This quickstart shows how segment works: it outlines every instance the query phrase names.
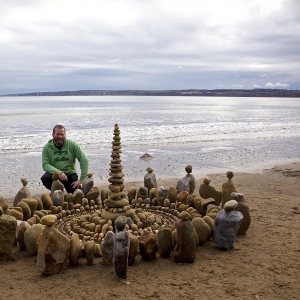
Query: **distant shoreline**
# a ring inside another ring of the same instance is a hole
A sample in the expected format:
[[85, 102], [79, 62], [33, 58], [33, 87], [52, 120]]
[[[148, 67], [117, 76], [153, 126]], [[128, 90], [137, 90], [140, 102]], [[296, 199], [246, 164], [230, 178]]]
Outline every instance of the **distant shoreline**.
[[16, 93], [14, 94], [0, 95], [0, 97], [25, 97], [32, 96], [30, 97], [41, 96], [187, 96], [191, 96], [222, 97], [273, 97], [296, 98], [300, 98], [300, 90], [272, 89], [254, 89], [250, 90], [246, 89], [215, 89], [211, 90], [205, 89], [188, 89], [184, 90], [89, 90], [67, 91], [45, 92]]

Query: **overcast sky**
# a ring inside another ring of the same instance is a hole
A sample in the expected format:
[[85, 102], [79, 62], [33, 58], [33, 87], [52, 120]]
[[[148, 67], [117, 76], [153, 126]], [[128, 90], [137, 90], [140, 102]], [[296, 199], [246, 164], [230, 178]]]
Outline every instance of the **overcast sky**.
[[42, 91], [54, 91], [96, 89], [198, 89], [240, 88], [251, 89], [260, 87], [273, 88], [300, 89], [300, 0], [294, 0], [101, 0], [0, 0], [0, 94]]

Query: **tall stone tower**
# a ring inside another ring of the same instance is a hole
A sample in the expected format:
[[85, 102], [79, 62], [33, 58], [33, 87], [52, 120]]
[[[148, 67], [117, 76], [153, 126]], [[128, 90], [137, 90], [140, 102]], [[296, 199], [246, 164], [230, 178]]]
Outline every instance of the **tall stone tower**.
[[132, 217], [135, 212], [134, 209], [130, 208], [129, 201], [125, 196], [125, 192], [124, 175], [121, 157], [122, 149], [121, 141], [120, 132], [118, 124], [115, 124], [114, 129], [114, 134], [112, 144], [112, 148], [109, 178], [108, 180], [110, 183], [108, 188], [109, 192], [108, 198], [104, 202], [104, 210], [101, 215], [101, 217], [110, 220], [114, 221], [118, 216]]

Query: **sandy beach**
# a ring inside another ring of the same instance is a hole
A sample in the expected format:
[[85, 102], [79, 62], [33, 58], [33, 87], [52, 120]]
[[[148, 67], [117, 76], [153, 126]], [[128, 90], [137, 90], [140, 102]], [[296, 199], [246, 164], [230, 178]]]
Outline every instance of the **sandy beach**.
[[[234, 172], [233, 181], [239, 193], [243, 193], [250, 210], [252, 220], [251, 225], [246, 235], [237, 235], [234, 251], [221, 251], [211, 239], [202, 246], [197, 246], [197, 256], [194, 264], [175, 264], [171, 258], [162, 258], [157, 254], [155, 261], [149, 262], [144, 261], [138, 256], [135, 265], [128, 268], [128, 276], [126, 280], [117, 279], [113, 266], [104, 266], [100, 264], [101, 258], [97, 257], [93, 266], [87, 265], [85, 258], [81, 258], [79, 266], [75, 267], [68, 267], [66, 271], [57, 275], [47, 276], [42, 275], [36, 268], [36, 257], [31, 257], [25, 252], [20, 252], [17, 247], [13, 248], [11, 261], [0, 263], [0, 275], [2, 279], [0, 299], [154, 299], [274, 299], [300, 299], [300, 286], [299, 275], [300, 261], [299, 257], [300, 249], [299, 235], [300, 221], [300, 192], [299, 188], [300, 178], [300, 161], [276, 166], [254, 172]], [[222, 185], [227, 179], [225, 172], [210, 174], [197, 174], [195, 195], [199, 193], [199, 187], [204, 177], [208, 175], [211, 179], [211, 184], [220, 190]], [[163, 178], [158, 180], [158, 185], [166, 187], [176, 186], [178, 178]], [[139, 180], [126, 182], [126, 188], [143, 186], [143, 175]], [[33, 197], [40, 197], [37, 190], [31, 190]], [[16, 193], [19, 188], [15, 185], [10, 187]], [[5, 198], [11, 206], [13, 197]], [[104, 182], [102, 187], [106, 186]]]

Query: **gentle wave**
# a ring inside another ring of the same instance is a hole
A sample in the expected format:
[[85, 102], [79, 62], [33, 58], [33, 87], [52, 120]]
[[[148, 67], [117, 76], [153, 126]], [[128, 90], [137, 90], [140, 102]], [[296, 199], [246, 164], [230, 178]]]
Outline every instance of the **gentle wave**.
[[156, 147], [167, 145], [185, 145], [202, 144], [209, 149], [210, 143], [221, 142], [229, 142], [286, 138], [299, 138], [300, 134], [299, 112], [300, 112], [299, 99], [238, 98], [173, 97], [53, 97], [9, 98], [5, 97], [0, 100], [1, 117], [0, 122], [0, 153], [40, 152], [45, 143], [50, 139], [53, 126], [58, 123], [64, 124], [67, 129], [67, 137], [78, 142], [83, 149], [105, 149], [111, 146], [114, 124], [118, 123], [120, 127], [123, 147], [137, 147], [141, 146]]

